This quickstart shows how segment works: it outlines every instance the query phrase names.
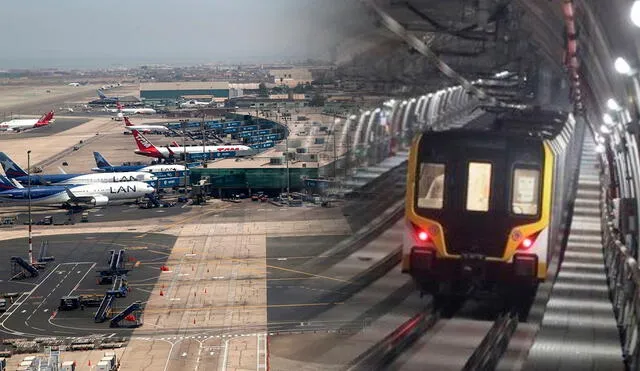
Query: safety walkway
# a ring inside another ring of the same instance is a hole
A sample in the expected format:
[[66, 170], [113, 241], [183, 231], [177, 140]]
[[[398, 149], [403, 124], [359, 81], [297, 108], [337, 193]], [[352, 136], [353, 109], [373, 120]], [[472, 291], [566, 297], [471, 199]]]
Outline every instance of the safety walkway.
[[530, 351], [524, 370], [623, 370], [622, 355], [618, 329], [609, 297], [603, 258], [599, 202], [600, 196], [600, 186], [595, 149], [591, 138], [587, 136], [583, 148], [578, 186], [570, 232], [562, 264], [543, 318], [540, 330]]

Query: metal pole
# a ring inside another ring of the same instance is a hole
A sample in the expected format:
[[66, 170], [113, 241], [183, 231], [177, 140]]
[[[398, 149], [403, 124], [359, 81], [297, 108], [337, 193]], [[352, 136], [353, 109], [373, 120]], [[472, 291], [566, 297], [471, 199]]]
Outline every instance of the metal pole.
[[184, 188], [185, 198], [187, 195], [187, 189], [188, 185], [187, 174], [187, 159], [186, 142], [186, 138], [185, 140], [186, 134], [187, 120], [182, 118], [181, 122], [182, 130], [183, 152], [184, 166], [185, 170], [184, 175]]
[[[285, 159], [286, 163], [287, 189], [287, 199], [290, 199], [290, 182], [289, 163], [288, 138], [288, 134], [287, 136], [285, 140]], [[287, 129], [287, 134], [289, 133]]]
[[334, 124], [333, 139], [333, 144], [334, 170], [334, 181], [337, 177], [337, 157], [336, 138], [336, 131], [335, 126]]
[[202, 130], [202, 137], [203, 157], [203, 167], [206, 167], [207, 161], [206, 147], [205, 142], [206, 142], [205, 137], [205, 121], [206, 115], [207, 114], [203, 113], [202, 124], [201, 126]]
[[28, 240], [29, 249], [28, 254], [29, 263], [32, 264], [34, 263], [33, 258], [32, 234], [32, 230], [31, 201], [31, 190], [30, 167], [30, 156], [31, 150], [27, 150], [27, 162], [28, 184], [28, 188], [27, 192], [28, 196]]

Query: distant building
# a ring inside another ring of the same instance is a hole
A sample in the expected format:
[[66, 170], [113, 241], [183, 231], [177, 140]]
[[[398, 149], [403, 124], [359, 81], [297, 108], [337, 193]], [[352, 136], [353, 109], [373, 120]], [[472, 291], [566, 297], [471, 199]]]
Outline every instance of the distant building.
[[140, 83], [140, 98], [146, 101], [174, 101], [179, 99], [184, 96], [210, 96], [218, 98], [229, 98], [229, 82], [152, 82], [150, 83]]
[[311, 83], [313, 79], [310, 70], [303, 68], [289, 68], [287, 69], [274, 69], [269, 71], [270, 75], [274, 76], [274, 83], [277, 85], [286, 85], [293, 88], [299, 84], [303, 84]]

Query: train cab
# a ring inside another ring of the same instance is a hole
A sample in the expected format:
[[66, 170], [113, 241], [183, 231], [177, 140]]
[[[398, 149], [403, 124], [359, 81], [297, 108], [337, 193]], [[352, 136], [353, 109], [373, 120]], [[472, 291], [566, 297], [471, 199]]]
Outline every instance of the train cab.
[[562, 155], [552, 141], [561, 131], [563, 125], [557, 125], [554, 135], [541, 135], [535, 131], [458, 129], [447, 131], [422, 133], [414, 141], [409, 158], [405, 212], [402, 270], [412, 276], [421, 292], [438, 296], [467, 295], [471, 292], [514, 292], [534, 294], [538, 283], [546, 279], [548, 264], [551, 258], [550, 237], [552, 232], [553, 198], [558, 176], [556, 166]]

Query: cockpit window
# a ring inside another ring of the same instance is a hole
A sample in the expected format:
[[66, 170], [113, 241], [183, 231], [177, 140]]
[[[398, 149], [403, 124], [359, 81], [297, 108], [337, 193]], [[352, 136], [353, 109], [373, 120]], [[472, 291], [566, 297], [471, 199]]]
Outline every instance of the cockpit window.
[[417, 205], [419, 208], [442, 209], [444, 198], [445, 176], [445, 164], [427, 163], [422, 163], [420, 167], [420, 171], [418, 183], [418, 196]]
[[515, 168], [513, 176], [513, 181], [511, 207], [513, 213], [519, 215], [537, 215], [539, 210], [540, 188], [540, 171], [536, 169]]
[[491, 192], [491, 187], [492, 165], [488, 163], [470, 162], [468, 166], [468, 176], [467, 191], [466, 210], [473, 211], [485, 212], [489, 211], [489, 204]]

